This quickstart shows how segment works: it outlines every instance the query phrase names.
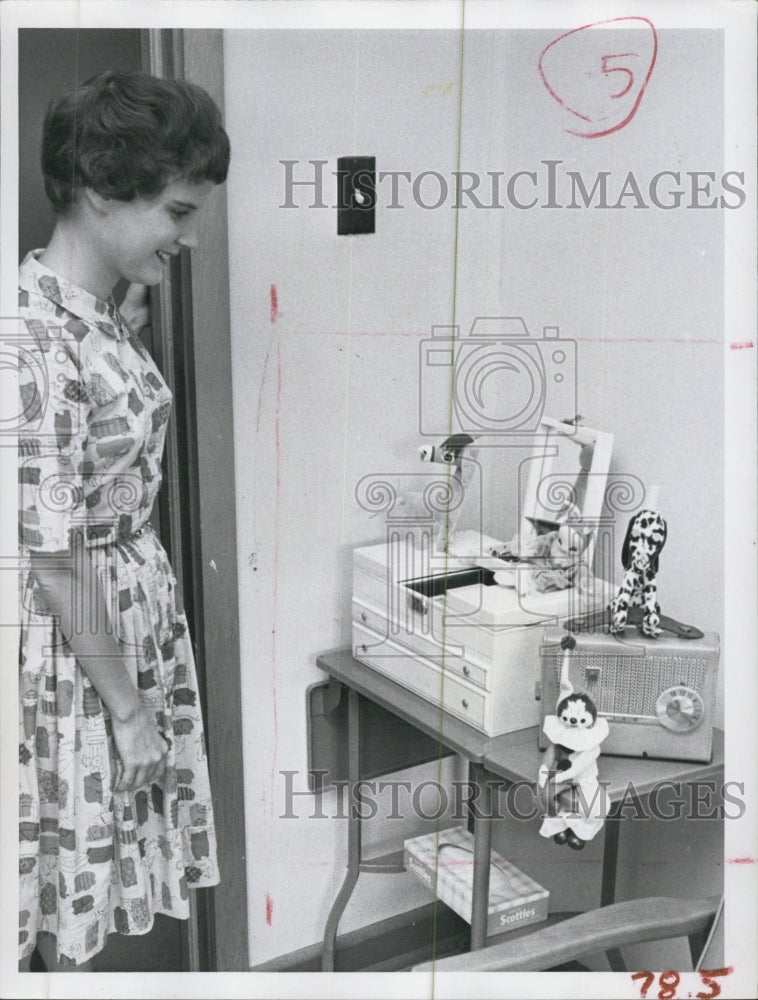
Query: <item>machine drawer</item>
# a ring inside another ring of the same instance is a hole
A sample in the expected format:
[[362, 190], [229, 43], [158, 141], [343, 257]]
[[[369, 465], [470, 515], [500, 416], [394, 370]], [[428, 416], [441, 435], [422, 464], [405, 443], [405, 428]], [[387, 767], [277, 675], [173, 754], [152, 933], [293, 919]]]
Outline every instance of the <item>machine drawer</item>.
[[[388, 621], [384, 613], [354, 600], [352, 606], [352, 615], [354, 623], [359, 626], [367, 627], [377, 633], [385, 640], [397, 642], [402, 646], [429, 659], [447, 672], [451, 672], [488, 691], [491, 685], [490, 671], [479, 665], [456, 654], [461, 651], [461, 647], [447, 642], [444, 647], [432, 636], [422, 630], [426, 625], [411, 618], [401, 623]], [[393, 649], [385, 651], [385, 655], [394, 656], [397, 651]], [[373, 651], [371, 655], [381, 655], [381, 646]]]
[[[353, 653], [358, 659], [450, 713], [479, 729], [486, 731], [485, 724], [488, 696], [463, 680], [456, 680], [447, 669], [443, 671], [437, 664], [420, 656], [412, 655], [390, 642], [380, 634], [355, 622], [353, 628], [354, 648]], [[393, 648], [397, 655], [387, 655]]]

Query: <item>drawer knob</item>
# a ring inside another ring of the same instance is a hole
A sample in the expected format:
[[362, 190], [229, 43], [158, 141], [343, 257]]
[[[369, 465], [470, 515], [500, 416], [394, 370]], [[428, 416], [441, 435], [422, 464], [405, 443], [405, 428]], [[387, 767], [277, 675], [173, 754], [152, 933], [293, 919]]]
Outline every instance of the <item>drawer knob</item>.
[[465, 709], [468, 709], [469, 705], [469, 704], [468, 700], [464, 698], [463, 700], [462, 698], [462, 704]]
[[463, 672], [466, 677], [470, 676], [470, 669], [467, 665], [463, 665]]
[[368, 614], [365, 612], [361, 612], [361, 613], [360, 617], [362, 622], [364, 622], [364, 623], [368, 621]]
[[363, 645], [362, 643], [360, 649], [361, 647], [362, 652], [367, 653], [367, 649], [368, 649], [367, 645], [364, 643]]
[[427, 615], [428, 607], [423, 598], [417, 595], [409, 595], [408, 599], [410, 608], [415, 613], [423, 615]]

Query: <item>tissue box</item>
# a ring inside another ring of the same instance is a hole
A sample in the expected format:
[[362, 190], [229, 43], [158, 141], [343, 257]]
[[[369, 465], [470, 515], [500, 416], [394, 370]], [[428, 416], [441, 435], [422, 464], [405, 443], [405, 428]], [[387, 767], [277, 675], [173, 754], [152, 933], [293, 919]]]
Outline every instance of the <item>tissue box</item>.
[[[404, 845], [404, 865], [440, 899], [470, 924], [472, 915], [474, 836], [461, 826], [407, 840]], [[547, 918], [549, 892], [532, 879], [492, 850], [491, 854], [490, 885], [487, 927], [488, 937], [517, 927], [541, 921]]]

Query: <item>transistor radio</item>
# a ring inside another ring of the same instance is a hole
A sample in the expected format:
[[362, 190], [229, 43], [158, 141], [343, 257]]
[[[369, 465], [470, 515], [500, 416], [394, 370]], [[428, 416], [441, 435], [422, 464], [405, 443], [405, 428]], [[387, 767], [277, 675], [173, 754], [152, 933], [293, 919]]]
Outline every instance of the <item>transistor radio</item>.
[[[602, 754], [704, 762], [710, 762], [712, 754], [712, 739], [719, 659], [719, 636], [715, 633], [706, 633], [701, 639], [691, 640], [664, 634], [656, 639], [647, 639], [630, 630], [617, 636], [604, 631], [575, 634], [575, 647], [567, 651], [560, 644], [567, 634], [561, 627], [549, 627], [543, 633], [541, 682], [538, 692], [542, 718], [555, 712], [559, 694], [561, 666], [566, 655], [568, 663], [568, 676], [575, 691], [586, 693], [594, 702], [600, 715], [608, 720], [610, 732], [602, 746]], [[547, 747], [547, 739], [540, 729], [540, 747]]]

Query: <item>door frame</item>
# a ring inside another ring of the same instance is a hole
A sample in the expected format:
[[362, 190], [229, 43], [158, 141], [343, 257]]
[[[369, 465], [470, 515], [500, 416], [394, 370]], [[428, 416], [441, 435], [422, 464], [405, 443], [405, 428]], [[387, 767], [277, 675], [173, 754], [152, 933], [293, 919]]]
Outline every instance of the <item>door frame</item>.
[[[216, 889], [196, 890], [190, 896], [196, 901], [188, 927], [190, 971], [249, 971], [246, 852], [245, 847], [243, 761], [232, 387], [232, 362], [229, 289], [226, 191], [222, 185], [212, 192], [210, 209], [200, 215], [197, 251], [173, 259], [168, 277], [151, 298], [156, 357], [174, 393], [175, 410], [167, 441], [165, 479], [161, 515], [174, 571], [181, 584], [195, 651], [204, 713], [221, 882]], [[205, 88], [224, 112], [222, 30], [154, 29], [141, 32], [143, 67], [154, 75], [183, 77]]]

